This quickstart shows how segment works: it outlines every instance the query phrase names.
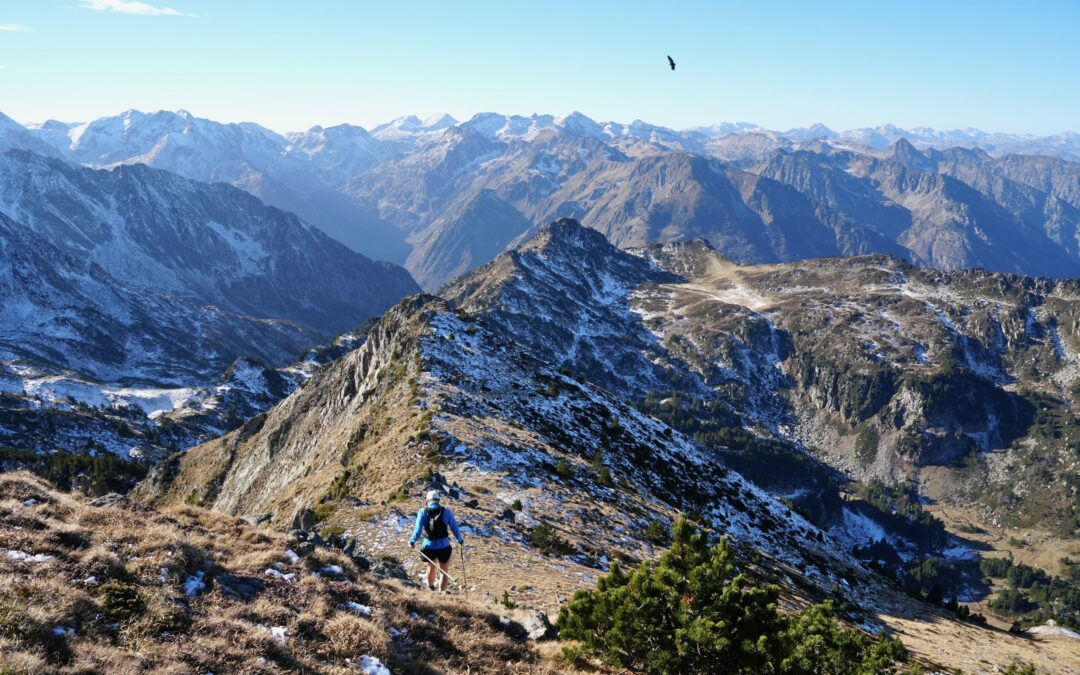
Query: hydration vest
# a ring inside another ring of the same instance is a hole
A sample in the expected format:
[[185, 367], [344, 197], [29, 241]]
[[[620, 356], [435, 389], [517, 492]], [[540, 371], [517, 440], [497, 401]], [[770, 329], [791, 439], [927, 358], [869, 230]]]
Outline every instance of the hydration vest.
[[430, 541], [446, 538], [448, 537], [448, 528], [445, 519], [443, 518], [444, 508], [440, 506], [434, 510], [425, 507], [425, 513], [426, 517], [423, 526], [423, 530], [426, 538]]

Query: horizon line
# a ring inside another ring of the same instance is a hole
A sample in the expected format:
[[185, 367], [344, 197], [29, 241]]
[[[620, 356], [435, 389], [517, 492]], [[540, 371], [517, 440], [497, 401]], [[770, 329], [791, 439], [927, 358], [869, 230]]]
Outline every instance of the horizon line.
[[783, 134], [805, 130], [820, 126], [833, 133], [841, 134], [853, 131], [877, 130], [889, 127], [908, 133], [925, 130], [941, 133], [960, 133], [979, 132], [984, 134], [1023, 137], [1038, 139], [1079, 133], [1070, 129], [1044, 134], [1027, 131], [1023, 132], [990, 130], [973, 126], [947, 128], [924, 125], [902, 127], [892, 122], [843, 128], [838, 128], [820, 121], [784, 129], [767, 127], [754, 122], [743, 120], [723, 120], [677, 128], [655, 123], [636, 117], [630, 122], [598, 119], [576, 110], [560, 113], [534, 112], [530, 114], [508, 113], [493, 111], [477, 111], [467, 118], [459, 119], [451, 113], [439, 112], [424, 116], [413, 113], [404, 114], [370, 126], [366, 126], [347, 121], [333, 124], [316, 123], [304, 129], [281, 130], [251, 119], [228, 121], [197, 115], [184, 108], [161, 108], [154, 110], [134, 108], [126, 108], [114, 114], [108, 114], [84, 120], [66, 121], [53, 117], [40, 121], [15, 121], [24, 128], [30, 128], [53, 122], [71, 125], [83, 125], [106, 119], [118, 117], [131, 112], [149, 115], [161, 113], [186, 114], [195, 119], [200, 119], [222, 124], [254, 124], [279, 135], [305, 132], [317, 127], [325, 129], [343, 125], [355, 126], [369, 132], [380, 127], [413, 117], [423, 122], [440, 117], [449, 117], [455, 121], [451, 126], [459, 126], [483, 115], [494, 115], [532, 119], [539, 117], [563, 118], [575, 115], [579, 115], [597, 124], [616, 124], [628, 126], [639, 122], [654, 127], [682, 133], [723, 125], [748, 126], [746, 132], [765, 131]]

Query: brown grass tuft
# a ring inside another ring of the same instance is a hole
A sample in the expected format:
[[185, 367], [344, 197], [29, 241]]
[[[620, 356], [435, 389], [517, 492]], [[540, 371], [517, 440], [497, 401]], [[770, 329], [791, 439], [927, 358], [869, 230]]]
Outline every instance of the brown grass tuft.
[[390, 642], [387, 632], [371, 620], [339, 612], [320, 626], [318, 631], [326, 637], [324, 649], [327, 656], [339, 658], [355, 658], [360, 655], [366, 654], [385, 659], [388, 653]]

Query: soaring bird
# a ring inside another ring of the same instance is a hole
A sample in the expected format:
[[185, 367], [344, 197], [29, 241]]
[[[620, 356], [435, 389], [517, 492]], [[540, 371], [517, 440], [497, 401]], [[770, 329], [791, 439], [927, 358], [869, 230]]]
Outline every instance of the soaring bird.
[[676, 64], [675, 62], [669, 54], [667, 58], [669, 64], [672, 71], [676, 70]]

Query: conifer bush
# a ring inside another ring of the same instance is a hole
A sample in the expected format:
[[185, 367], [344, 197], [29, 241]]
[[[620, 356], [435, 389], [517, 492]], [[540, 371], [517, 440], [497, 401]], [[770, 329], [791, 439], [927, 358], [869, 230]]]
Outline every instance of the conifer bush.
[[835, 620], [835, 611], [830, 603], [815, 606], [792, 618], [777, 611], [778, 587], [754, 584], [737, 570], [732, 549], [724, 539], [711, 548], [705, 536], [682, 517], [674, 525], [672, 546], [656, 564], [644, 564], [629, 574], [613, 563], [609, 574], [599, 579], [596, 590], [580, 591], [561, 609], [558, 623], [561, 639], [574, 642], [565, 649], [569, 657], [595, 657], [613, 666], [651, 673], [780, 673], [794, 675], [814, 673], [836, 674], [891, 673], [906, 656], [903, 646], [895, 640], [879, 640], [857, 630], [844, 628]]

